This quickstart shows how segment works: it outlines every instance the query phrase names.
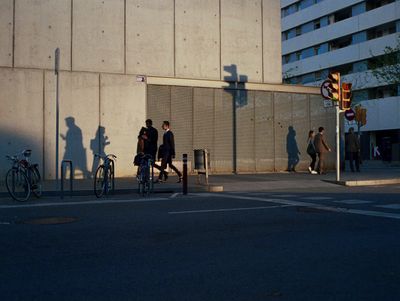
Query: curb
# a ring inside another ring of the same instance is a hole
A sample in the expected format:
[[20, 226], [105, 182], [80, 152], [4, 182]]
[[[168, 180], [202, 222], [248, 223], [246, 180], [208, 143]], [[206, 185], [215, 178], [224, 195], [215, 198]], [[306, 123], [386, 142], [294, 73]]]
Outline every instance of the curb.
[[351, 187], [364, 186], [374, 186], [387, 185], [400, 184], [400, 178], [394, 178], [396, 179], [392, 179], [372, 180], [355, 180], [343, 181], [327, 180], [323, 180], [323, 181], [339, 185]]

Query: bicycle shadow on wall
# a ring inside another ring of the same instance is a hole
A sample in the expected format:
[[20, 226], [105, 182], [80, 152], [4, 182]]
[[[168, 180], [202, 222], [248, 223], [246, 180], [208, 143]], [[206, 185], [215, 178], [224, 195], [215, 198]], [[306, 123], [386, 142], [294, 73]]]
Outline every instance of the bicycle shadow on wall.
[[65, 135], [60, 133], [60, 137], [65, 141], [65, 150], [63, 158], [65, 160], [72, 160], [73, 164], [73, 171], [74, 177], [77, 170], [81, 170], [83, 178], [91, 178], [89, 171], [87, 169], [87, 161], [86, 150], [83, 145], [83, 141], [82, 130], [76, 125], [74, 117], [68, 116], [70, 117], [65, 118], [67, 129]]
[[94, 175], [98, 166], [99, 166], [100, 162], [100, 158], [99, 156], [95, 156], [95, 154], [99, 154], [102, 157], [106, 156], [105, 150], [105, 146], [110, 145], [110, 142], [108, 137], [106, 134], [105, 127], [101, 126], [99, 126], [93, 139], [90, 140], [90, 147], [92, 152], [93, 158], [92, 166], [91, 171], [92, 175]]
[[300, 154], [296, 138], [296, 132], [293, 126], [289, 126], [288, 129], [288, 133], [286, 137], [286, 149], [288, 156], [288, 164], [287, 171], [292, 172], [296, 172], [296, 167], [300, 160], [299, 156]]

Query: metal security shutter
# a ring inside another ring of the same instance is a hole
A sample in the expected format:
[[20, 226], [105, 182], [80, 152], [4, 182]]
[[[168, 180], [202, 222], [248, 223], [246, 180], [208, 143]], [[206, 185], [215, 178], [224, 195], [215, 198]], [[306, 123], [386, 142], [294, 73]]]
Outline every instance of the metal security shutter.
[[149, 85], [147, 87], [147, 118], [152, 119], [153, 125], [158, 131], [158, 145], [162, 144], [163, 131], [161, 126], [163, 121], [171, 119], [171, 99], [170, 101], [171, 93], [171, 89], [169, 86]]
[[[175, 160], [177, 168], [181, 170], [182, 160], [182, 154], [184, 153], [188, 154], [188, 159], [191, 163], [193, 155], [193, 110], [192, 112], [193, 104], [193, 96], [192, 94], [193, 88], [187, 87], [171, 86], [171, 117], [170, 121], [171, 125], [171, 130], [173, 131], [175, 140], [176, 158]], [[189, 170], [192, 169], [188, 165]]]
[[257, 91], [255, 94], [255, 147], [256, 169], [257, 172], [273, 171], [275, 166], [274, 149], [274, 126], [273, 103], [272, 92], [261, 92]]
[[193, 97], [193, 149], [206, 149], [210, 152], [211, 168], [213, 171], [214, 167], [214, 159], [215, 155], [214, 148], [214, 130], [215, 126], [214, 121], [214, 89], [208, 88], [194, 88]]
[[213, 159], [214, 167], [214, 171], [219, 172], [230, 172], [234, 171], [233, 156], [233, 96], [228, 92], [218, 88], [215, 92], [214, 131], [214, 153]]
[[255, 163], [255, 147], [254, 110], [254, 103], [255, 91], [238, 91], [240, 92], [236, 95], [240, 98], [236, 102], [236, 131], [237, 153], [237, 172], [254, 172], [256, 168]]
[[293, 126], [292, 121], [292, 98], [291, 94], [285, 93], [274, 93], [274, 101], [275, 131], [275, 169], [278, 171], [287, 170], [288, 166], [288, 148], [287, 140], [289, 132], [289, 127]]
[[293, 111], [292, 115], [293, 121], [293, 127], [297, 134], [296, 139], [297, 145], [300, 152], [300, 161], [298, 165], [298, 169], [307, 169], [310, 162], [310, 158], [306, 152], [307, 146], [308, 132], [310, 127], [309, 108], [309, 102], [307, 94], [292, 94], [293, 105]]

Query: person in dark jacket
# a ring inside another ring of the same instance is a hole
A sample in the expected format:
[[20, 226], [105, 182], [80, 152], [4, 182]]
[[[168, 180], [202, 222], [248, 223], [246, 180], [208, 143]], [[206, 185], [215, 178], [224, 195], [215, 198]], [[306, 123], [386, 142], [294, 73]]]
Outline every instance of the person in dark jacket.
[[168, 178], [168, 174], [165, 170], [168, 166], [177, 173], [179, 179], [177, 183], [180, 183], [182, 180], [182, 175], [180, 171], [173, 165], [172, 160], [175, 156], [175, 148], [174, 135], [170, 129], [170, 125], [169, 121], [164, 121], [162, 125], [163, 130], [165, 131], [163, 137], [163, 144], [159, 147], [162, 149], [162, 153], [158, 155], [161, 157], [161, 170], [159, 175], [158, 182], [166, 181]]
[[349, 155], [349, 159], [350, 167], [351, 171], [354, 172], [354, 165], [353, 161], [355, 161], [356, 171], [360, 173], [359, 158], [360, 144], [357, 136], [354, 132], [354, 129], [355, 128], [351, 127], [347, 136], [346, 147], [346, 151], [347, 151]]
[[144, 154], [148, 154], [151, 155], [153, 162], [155, 161], [156, 157], [157, 149], [158, 135], [158, 131], [151, 125], [153, 124], [151, 119], [147, 119], [145, 123], [146, 123], [146, 135], [143, 136], [144, 142]]
[[326, 153], [331, 151], [325, 140], [324, 133], [324, 129], [323, 127], [319, 127], [319, 132], [315, 135], [314, 142], [315, 149], [317, 153], [318, 157], [318, 162], [317, 169], [319, 174], [325, 174], [324, 167]]

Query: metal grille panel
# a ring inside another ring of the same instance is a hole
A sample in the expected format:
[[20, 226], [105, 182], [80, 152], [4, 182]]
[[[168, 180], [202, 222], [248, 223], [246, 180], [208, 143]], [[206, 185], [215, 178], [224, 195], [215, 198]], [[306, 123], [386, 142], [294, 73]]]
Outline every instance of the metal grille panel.
[[240, 101], [236, 103], [236, 112], [237, 146], [237, 169], [244, 172], [255, 172], [255, 140], [254, 103], [255, 91], [239, 91], [243, 93], [239, 93]]
[[273, 107], [272, 92], [258, 92], [258, 90], [255, 94], [255, 148], [256, 170], [259, 171], [274, 171], [274, 126]]

